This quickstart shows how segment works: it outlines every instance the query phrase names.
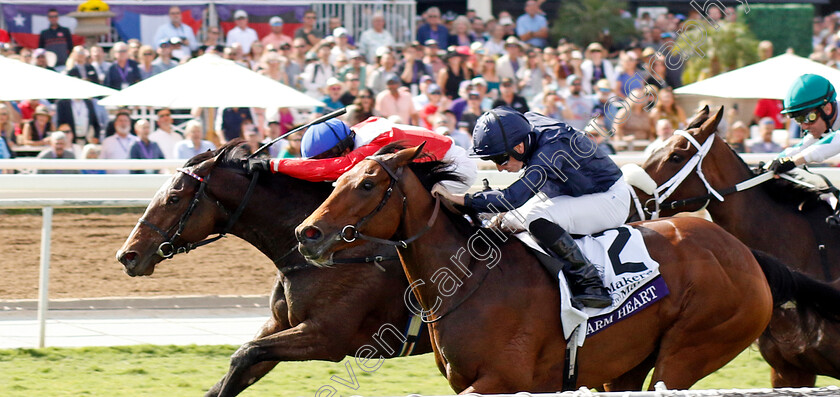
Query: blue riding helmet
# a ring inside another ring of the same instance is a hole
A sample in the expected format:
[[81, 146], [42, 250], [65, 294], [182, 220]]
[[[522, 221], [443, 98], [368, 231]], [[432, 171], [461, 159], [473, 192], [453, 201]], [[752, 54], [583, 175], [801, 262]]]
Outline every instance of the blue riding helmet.
[[507, 106], [501, 106], [484, 113], [477, 121], [473, 130], [473, 147], [469, 153], [470, 157], [479, 157], [483, 158], [501, 155], [507, 153], [518, 159], [521, 157], [514, 152], [513, 147], [526, 140], [532, 129], [530, 122], [525, 118], [523, 114]]
[[352, 136], [351, 130], [345, 123], [335, 118], [309, 127], [303, 136], [301, 142], [301, 153], [303, 157], [310, 158], [321, 154], [330, 150], [339, 145], [348, 138]]

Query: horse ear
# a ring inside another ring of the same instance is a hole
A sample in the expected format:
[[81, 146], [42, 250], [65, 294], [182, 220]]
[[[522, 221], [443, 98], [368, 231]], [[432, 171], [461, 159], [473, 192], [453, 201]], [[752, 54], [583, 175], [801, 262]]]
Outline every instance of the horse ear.
[[418, 146], [401, 150], [394, 155], [393, 160], [396, 167], [400, 167], [404, 166], [408, 164], [421, 155], [426, 142], [425, 141]]
[[722, 105], [719, 110], [707, 120], [704, 122], [700, 128], [699, 134], [705, 142], [705, 138], [709, 136], [714, 133], [717, 129], [717, 127], [721, 120], [724, 113], [724, 108]]
[[702, 109], [698, 110], [694, 117], [690, 120], [687, 129], [697, 128], [701, 126], [709, 117], [709, 112], [710, 110], [708, 105], [705, 105]]

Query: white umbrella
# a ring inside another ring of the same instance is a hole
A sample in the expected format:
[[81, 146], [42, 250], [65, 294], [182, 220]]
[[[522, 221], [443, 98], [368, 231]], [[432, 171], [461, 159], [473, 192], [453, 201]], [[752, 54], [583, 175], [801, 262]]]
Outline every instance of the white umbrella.
[[840, 87], [840, 70], [791, 54], [784, 54], [703, 80], [674, 90], [675, 94], [747, 99], [783, 99], [795, 79], [803, 74], [809, 73], [821, 75], [826, 78], [836, 87]]
[[213, 54], [207, 54], [140, 82], [99, 101], [100, 104], [108, 106], [142, 106], [178, 108], [206, 107], [210, 108], [227, 107], [281, 107], [304, 108], [324, 106], [324, 103], [285, 85], [237, 64]]
[[73, 77], [68, 76], [43, 68], [0, 56], [0, 101], [24, 100], [29, 99], [81, 99], [108, 95], [117, 92], [113, 89]]

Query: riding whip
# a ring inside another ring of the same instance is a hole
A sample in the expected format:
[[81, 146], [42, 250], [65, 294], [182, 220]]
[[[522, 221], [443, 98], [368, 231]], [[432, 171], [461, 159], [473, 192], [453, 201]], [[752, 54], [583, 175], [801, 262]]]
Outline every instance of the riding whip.
[[343, 116], [346, 112], [346, 107], [345, 107], [324, 115], [306, 124], [297, 127], [285, 133], [278, 137], [263, 145], [259, 148], [252, 154], [248, 156], [249, 159], [255, 157], [261, 152], [280, 140], [288, 136], [301, 130], [309, 127], [313, 125], [321, 123], [336, 117]]

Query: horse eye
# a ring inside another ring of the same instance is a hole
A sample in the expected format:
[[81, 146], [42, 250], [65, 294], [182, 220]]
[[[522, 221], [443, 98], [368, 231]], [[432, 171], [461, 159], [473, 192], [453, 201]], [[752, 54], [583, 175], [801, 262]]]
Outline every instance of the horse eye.
[[683, 157], [677, 154], [674, 154], [669, 157], [668, 161], [674, 163], [679, 163], [683, 161]]
[[373, 189], [375, 185], [374, 184], [374, 183], [368, 180], [362, 182], [361, 186], [363, 190], [369, 191]]
[[172, 204], [172, 205], [176, 204], [180, 201], [180, 197], [178, 196], [170, 196], [167, 201], [167, 204]]

